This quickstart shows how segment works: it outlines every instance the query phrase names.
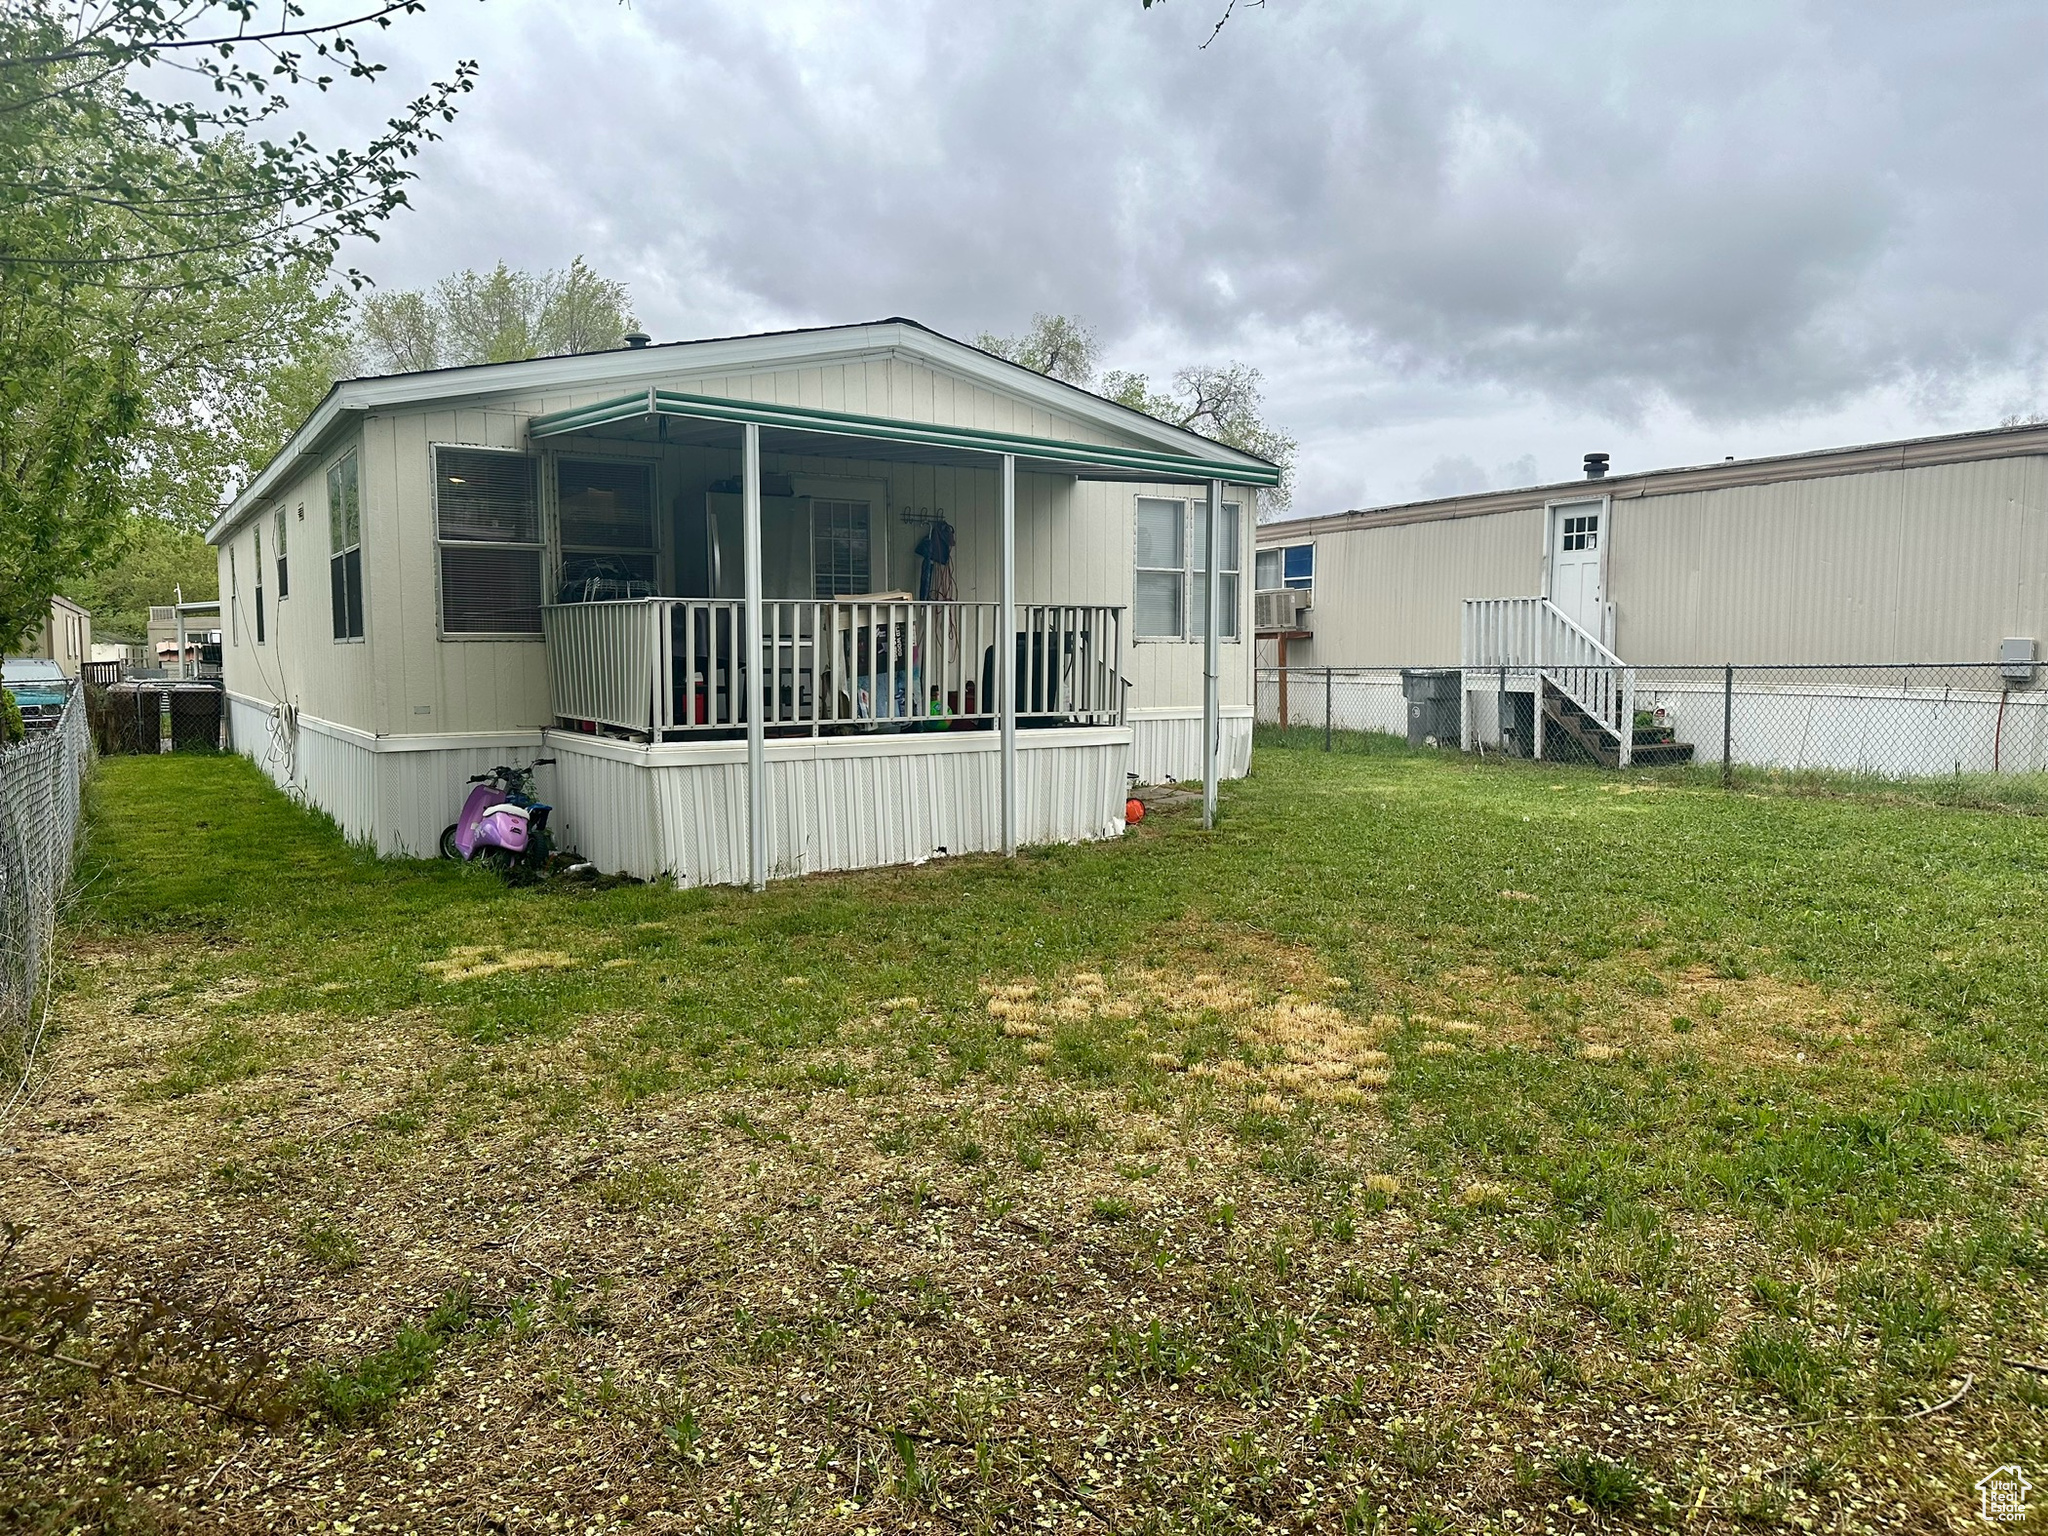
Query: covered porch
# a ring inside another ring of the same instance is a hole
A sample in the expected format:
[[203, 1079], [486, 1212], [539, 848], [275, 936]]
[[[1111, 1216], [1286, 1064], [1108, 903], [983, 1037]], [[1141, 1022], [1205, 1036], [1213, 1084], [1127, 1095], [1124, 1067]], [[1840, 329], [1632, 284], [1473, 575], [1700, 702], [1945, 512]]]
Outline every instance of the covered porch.
[[[1213, 818], [1217, 731], [1216, 531], [1226, 484], [1264, 483], [1258, 466], [1137, 448], [652, 389], [531, 419], [527, 436], [548, 465], [556, 578], [541, 615], [564, 828], [600, 865], [706, 884], [894, 862], [1120, 832], [1131, 746], [1126, 677], [1131, 561], [1128, 524], [1090, 515], [1076, 488], [1101, 482], [1195, 487], [1210, 509], [1206, 593], [1211, 612], [1204, 672], [1205, 806]], [[637, 493], [654, 514], [639, 523], [622, 514]]]

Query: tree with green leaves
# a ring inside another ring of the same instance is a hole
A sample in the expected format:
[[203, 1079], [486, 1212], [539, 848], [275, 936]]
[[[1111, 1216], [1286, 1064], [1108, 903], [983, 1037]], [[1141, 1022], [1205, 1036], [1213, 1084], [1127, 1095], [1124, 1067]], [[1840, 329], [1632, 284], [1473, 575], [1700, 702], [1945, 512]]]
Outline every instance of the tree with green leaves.
[[1034, 315], [1028, 328], [1021, 336], [1007, 337], [985, 332], [977, 336], [974, 344], [985, 351], [1032, 370], [1083, 388], [1091, 388], [1100, 356], [1100, 344], [1092, 329], [1077, 318], [1040, 312]]
[[133, 438], [127, 487], [131, 512], [200, 532], [277, 451], [338, 379], [357, 372], [350, 298], [325, 286], [316, 272], [304, 265], [256, 275], [232, 290], [182, 306], [171, 327], [142, 339], [138, 353], [148, 412]]
[[207, 601], [218, 597], [218, 558], [201, 533], [148, 513], [129, 513], [115, 538], [83, 574], [65, 582], [64, 593], [92, 612], [94, 640], [140, 642], [146, 638], [149, 608], [176, 600]]
[[[384, 69], [361, 51], [365, 39], [423, 8], [423, 0], [376, 0], [338, 21], [316, 21], [294, 0], [8, 0], [0, 9], [0, 411], [0, 648], [11, 647], [40, 620], [52, 592], [77, 579], [119, 538], [136, 507], [188, 498], [177, 452], [210, 432], [260, 437], [244, 388], [248, 352], [266, 309], [318, 327], [327, 300], [317, 290], [344, 239], [368, 238], [405, 203], [412, 160], [449, 120], [475, 72], [468, 61], [409, 103], [362, 144], [322, 149], [301, 134], [270, 131], [300, 93], [372, 80]], [[203, 481], [191, 498], [221, 492]]]
[[216, 558], [202, 536], [225, 502], [272, 457], [338, 379], [355, 372], [352, 306], [345, 294], [327, 290], [308, 266], [258, 275], [240, 287], [193, 304], [170, 335], [178, 348], [161, 356], [150, 336], [139, 351], [147, 410], [131, 438], [123, 483], [128, 502], [114, 533], [86, 567], [59, 584], [61, 592], [90, 609], [101, 638], [142, 639], [148, 606], [171, 602], [179, 590], [189, 602], [217, 597]]
[[1092, 329], [1076, 317], [1039, 313], [1022, 335], [1008, 338], [984, 332], [975, 341], [980, 348], [1023, 366], [1097, 393], [1120, 404], [1271, 461], [1282, 468], [1282, 484], [1260, 496], [1262, 520], [1275, 516], [1289, 504], [1297, 442], [1265, 421], [1261, 371], [1245, 364], [1195, 365], [1177, 370], [1167, 390], [1154, 390], [1146, 374], [1114, 370], [1095, 378], [1101, 348]]
[[626, 284], [597, 275], [579, 255], [566, 271], [535, 274], [512, 270], [502, 261], [489, 273], [468, 270], [440, 281], [432, 290], [367, 295], [362, 304], [361, 343], [372, 367], [385, 372], [401, 372], [613, 349], [637, 326]]

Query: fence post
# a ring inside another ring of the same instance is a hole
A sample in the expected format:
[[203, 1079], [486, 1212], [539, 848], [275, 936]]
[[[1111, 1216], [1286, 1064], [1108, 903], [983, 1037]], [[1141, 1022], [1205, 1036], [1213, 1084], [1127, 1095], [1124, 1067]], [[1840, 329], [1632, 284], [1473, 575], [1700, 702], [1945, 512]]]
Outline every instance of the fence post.
[[1732, 719], [1733, 665], [1729, 664], [1724, 667], [1724, 703], [1722, 773], [1722, 784], [1724, 789], [1732, 786]]
[[1500, 755], [1507, 756], [1507, 736], [1508, 724], [1507, 697], [1508, 667], [1502, 664], [1499, 671], [1496, 712], [1496, 723], [1497, 745]]
[[1324, 748], [1327, 753], [1332, 750], [1333, 722], [1333, 669], [1329, 666], [1325, 666], [1325, 738]]
[[1622, 673], [1621, 739], [1619, 744], [1618, 765], [1621, 769], [1627, 769], [1632, 765], [1635, 728], [1635, 703], [1634, 668], [1624, 666]]

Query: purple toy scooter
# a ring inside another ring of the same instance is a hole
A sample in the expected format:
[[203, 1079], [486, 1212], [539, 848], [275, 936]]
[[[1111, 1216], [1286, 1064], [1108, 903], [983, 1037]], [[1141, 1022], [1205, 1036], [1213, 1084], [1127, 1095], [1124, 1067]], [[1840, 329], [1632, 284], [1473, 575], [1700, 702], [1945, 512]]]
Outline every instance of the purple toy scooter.
[[480, 857], [503, 867], [509, 873], [516, 869], [536, 871], [545, 866], [552, 844], [547, 821], [552, 808], [534, 795], [533, 769], [556, 761], [540, 757], [525, 768], [501, 766], [467, 781], [473, 785], [458, 821], [440, 834], [441, 855], [466, 862]]

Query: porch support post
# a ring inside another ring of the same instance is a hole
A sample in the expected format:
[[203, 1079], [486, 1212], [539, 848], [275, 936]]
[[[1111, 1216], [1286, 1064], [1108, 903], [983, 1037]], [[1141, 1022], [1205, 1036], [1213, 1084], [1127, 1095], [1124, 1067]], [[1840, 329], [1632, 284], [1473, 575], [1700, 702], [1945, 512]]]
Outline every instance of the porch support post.
[[1002, 853], [1013, 856], [1018, 846], [1017, 724], [1015, 665], [1017, 645], [1015, 575], [1015, 455], [1005, 454], [1001, 460], [1001, 486], [1000, 587], [996, 666], [1000, 739], [1000, 780]]
[[1222, 534], [1222, 481], [1210, 481], [1207, 513], [1203, 720], [1203, 828], [1212, 829], [1216, 822], [1218, 787], [1218, 762], [1220, 743], [1220, 546]]
[[740, 684], [747, 729], [747, 792], [750, 882], [753, 889], [764, 889], [768, 876], [767, 794], [765, 769], [763, 631], [760, 454], [759, 424], [750, 421], [743, 425], [743, 504], [744, 642], [739, 648]]

